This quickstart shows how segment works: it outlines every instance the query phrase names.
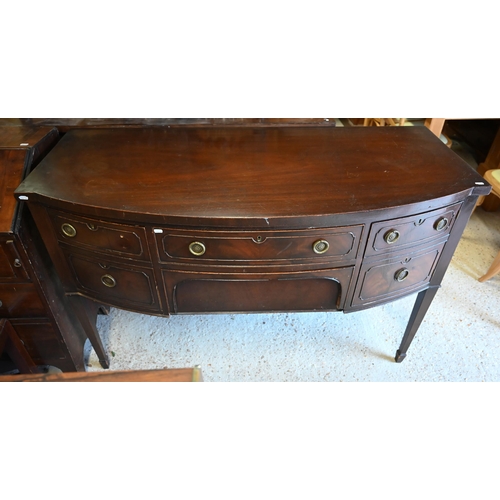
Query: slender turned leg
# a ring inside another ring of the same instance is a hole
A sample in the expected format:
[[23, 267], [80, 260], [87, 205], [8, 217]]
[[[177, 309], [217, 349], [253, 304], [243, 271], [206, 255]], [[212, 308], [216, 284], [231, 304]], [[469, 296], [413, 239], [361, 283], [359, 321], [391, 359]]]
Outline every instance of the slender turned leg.
[[402, 362], [411, 343], [438, 289], [438, 287], [434, 287], [423, 291], [418, 294], [405, 332], [400, 346], [396, 353], [395, 360], [398, 363]]
[[76, 295], [70, 297], [71, 303], [77, 316], [81, 323], [84, 330], [94, 349], [95, 350], [102, 368], [109, 369], [109, 360], [103, 346], [102, 341], [95, 325], [90, 319], [87, 311], [86, 302], [87, 299]]

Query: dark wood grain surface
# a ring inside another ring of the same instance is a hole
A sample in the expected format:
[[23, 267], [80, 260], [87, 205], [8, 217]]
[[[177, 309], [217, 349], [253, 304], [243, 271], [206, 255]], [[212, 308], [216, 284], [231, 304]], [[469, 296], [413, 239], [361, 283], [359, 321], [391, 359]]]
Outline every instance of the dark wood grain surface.
[[259, 219], [272, 226], [272, 218], [304, 217], [375, 210], [448, 196], [464, 190], [470, 190], [481, 177], [424, 127], [384, 128], [198, 128], [74, 130], [67, 133], [31, 176], [22, 183], [16, 193], [42, 199], [46, 197], [61, 202], [115, 211], [121, 217], [136, 213], [168, 217], [170, 223], [178, 219], [191, 219], [202, 225], [211, 218], [239, 220]]
[[29, 127], [22, 127], [16, 126], [4, 127], [0, 126], [0, 149], [14, 149], [18, 148], [26, 150], [31, 147], [39, 143], [47, 136], [47, 134], [55, 132], [54, 127], [37, 127], [33, 126]]

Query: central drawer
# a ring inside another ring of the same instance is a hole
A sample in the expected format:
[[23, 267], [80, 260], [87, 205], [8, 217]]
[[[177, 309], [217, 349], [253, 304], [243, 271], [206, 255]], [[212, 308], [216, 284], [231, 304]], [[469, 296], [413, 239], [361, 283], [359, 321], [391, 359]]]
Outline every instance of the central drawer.
[[280, 262], [291, 260], [327, 259], [331, 261], [347, 261], [356, 259], [363, 225], [299, 231], [237, 231], [231, 232], [154, 229], [161, 262], [167, 263], [172, 260], [216, 262], [222, 261], [228, 263], [264, 261]]

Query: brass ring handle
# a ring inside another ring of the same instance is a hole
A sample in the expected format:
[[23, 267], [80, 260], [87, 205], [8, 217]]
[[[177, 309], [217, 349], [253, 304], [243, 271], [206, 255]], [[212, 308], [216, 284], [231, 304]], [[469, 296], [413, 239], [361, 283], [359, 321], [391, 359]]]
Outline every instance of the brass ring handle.
[[392, 244], [396, 242], [400, 237], [400, 232], [396, 230], [392, 229], [385, 233], [384, 237], [384, 241], [388, 244]]
[[437, 231], [441, 231], [448, 227], [449, 222], [447, 218], [446, 217], [442, 217], [436, 221], [434, 225], [434, 229]]
[[189, 249], [190, 253], [196, 256], [200, 256], [204, 254], [206, 250], [206, 248], [204, 244], [200, 242], [194, 241], [196, 242], [191, 242], [189, 245]]
[[319, 240], [313, 243], [313, 251], [317, 254], [323, 254], [327, 252], [329, 248], [329, 245], [328, 241], [324, 240]]
[[63, 223], [61, 227], [61, 229], [64, 235], [71, 238], [76, 236], [77, 232], [75, 228], [71, 224], [67, 223]]
[[394, 279], [399, 282], [403, 282], [408, 276], [409, 274], [409, 270], [406, 268], [402, 268], [397, 271], [394, 276]]
[[106, 274], [101, 277], [101, 282], [107, 287], [112, 288], [116, 286], [116, 281], [111, 275], [107, 274]]

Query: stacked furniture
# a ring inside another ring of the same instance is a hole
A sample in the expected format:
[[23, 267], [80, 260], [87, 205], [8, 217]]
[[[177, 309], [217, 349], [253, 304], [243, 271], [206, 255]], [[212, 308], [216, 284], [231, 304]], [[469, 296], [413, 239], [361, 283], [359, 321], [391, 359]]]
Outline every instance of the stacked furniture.
[[[29, 212], [23, 202], [18, 202], [12, 194], [19, 184], [38, 164], [59, 139], [58, 129], [52, 128], [0, 127], [0, 354], [6, 353], [22, 373], [35, 373], [48, 365], [54, 366], [64, 371], [84, 371], [83, 346], [87, 338], [83, 329], [73, 313], [51, 261]], [[87, 311], [89, 320], [94, 319], [98, 308], [94, 307]]]

